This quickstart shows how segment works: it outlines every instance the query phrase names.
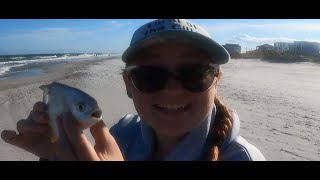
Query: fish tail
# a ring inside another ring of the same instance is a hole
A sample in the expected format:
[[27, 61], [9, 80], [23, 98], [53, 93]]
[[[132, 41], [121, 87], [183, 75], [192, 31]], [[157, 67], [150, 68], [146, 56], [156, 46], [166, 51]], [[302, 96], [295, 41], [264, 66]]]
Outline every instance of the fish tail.
[[56, 120], [56, 117], [51, 115], [51, 116], [49, 115], [50, 120], [49, 122], [51, 129], [51, 133], [50, 140], [52, 144], [54, 144], [58, 141], [59, 135], [58, 126], [56, 121], [53, 120]]
[[54, 135], [53, 134], [50, 138], [51, 143], [54, 144], [58, 141], [58, 137]]

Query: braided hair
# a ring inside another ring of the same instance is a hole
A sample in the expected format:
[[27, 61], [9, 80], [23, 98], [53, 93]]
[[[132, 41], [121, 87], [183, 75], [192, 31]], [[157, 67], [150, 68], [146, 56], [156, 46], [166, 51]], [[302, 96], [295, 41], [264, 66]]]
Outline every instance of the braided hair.
[[[219, 150], [221, 146], [228, 134], [232, 127], [232, 115], [231, 111], [227, 108], [217, 96], [215, 96], [214, 103], [216, 107], [216, 111], [215, 120], [213, 124], [211, 125], [208, 136], [208, 141], [210, 146], [209, 150], [207, 154], [207, 160], [212, 161], [218, 161], [219, 159]], [[220, 80], [222, 76], [222, 70], [219, 66], [216, 75], [219, 81]]]
[[232, 125], [232, 115], [229, 109], [216, 97], [215, 96], [214, 102], [216, 106], [216, 112], [215, 121], [211, 127], [209, 132], [208, 139], [211, 146], [208, 153], [208, 158], [206, 158], [210, 161], [217, 161], [219, 157], [219, 149], [231, 129]]

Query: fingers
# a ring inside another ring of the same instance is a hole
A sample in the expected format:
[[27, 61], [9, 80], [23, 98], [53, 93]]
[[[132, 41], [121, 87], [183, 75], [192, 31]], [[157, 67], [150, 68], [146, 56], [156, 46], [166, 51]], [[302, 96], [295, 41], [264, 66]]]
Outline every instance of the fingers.
[[1, 132], [1, 138], [6, 142], [10, 144], [16, 145], [14, 144], [15, 142], [15, 138], [18, 136], [15, 131], [7, 130], [5, 130]]
[[28, 119], [30, 119], [31, 118], [34, 122], [42, 124], [47, 124], [49, 122], [48, 109], [48, 105], [42, 102], [36, 102], [34, 106], [32, 111], [31, 111]]
[[47, 111], [48, 107], [49, 106], [45, 103], [40, 101], [38, 102], [36, 102], [33, 107], [33, 110], [36, 111]]
[[65, 114], [64, 115], [62, 121], [63, 126], [65, 131], [65, 134], [69, 140], [70, 143], [72, 147], [73, 152], [75, 153], [79, 161], [80, 160], [84, 161], [91, 160], [99, 160], [99, 159], [95, 151], [95, 150], [84, 134], [80, 125], [73, 116], [70, 112]]
[[12, 145], [16, 146], [20, 148], [24, 148], [25, 144], [25, 137], [22, 135], [18, 135], [15, 131], [7, 130], [3, 130], [1, 134], [1, 138], [6, 142]]
[[73, 161], [77, 159], [75, 154], [73, 151], [70, 143], [65, 132], [64, 125], [63, 127], [62, 120], [64, 119], [60, 118], [57, 118], [57, 124], [59, 131], [59, 138], [56, 146], [56, 150], [55, 157], [54, 156], [53, 160]]
[[110, 133], [109, 132], [106, 126], [102, 120], [97, 123], [98, 124], [93, 125], [90, 129], [90, 131], [94, 139], [96, 144], [100, 146], [104, 146], [108, 144], [107, 140], [110, 138], [108, 138]]
[[47, 110], [47, 106], [46, 104], [41, 102], [37, 102], [34, 106], [32, 111], [30, 113], [29, 117], [26, 119], [19, 120], [17, 123], [17, 129], [20, 134], [23, 133], [31, 132], [40, 133], [46, 133], [50, 131], [50, 128], [48, 124], [49, 120], [48, 114], [46, 110]]
[[17, 124], [17, 129], [19, 133], [33, 132], [38, 133], [46, 133], [50, 132], [50, 128], [48, 124], [49, 120], [47, 109], [48, 108], [46, 104], [42, 102], [36, 102], [34, 106], [32, 111], [30, 113], [29, 117], [25, 120], [23, 119], [18, 121]]
[[5, 130], [1, 132], [1, 137], [5, 142], [18, 147], [24, 149], [26, 148], [25, 136], [17, 134], [15, 131], [7, 130]]
[[19, 120], [17, 123], [17, 128], [18, 132], [22, 134], [25, 133], [29, 132], [45, 134], [50, 134], [47, 132], [50, 132], [50, 126], [47, 124], [39, 124], [29, 120]]
[[13, 131], [9, 130], [5, 130], [1, 132], [1, 136], [4, 141], [8, 143], [23, 149], [36, 155], [43, 157], [49, 157], [53, 149], [54, 145], [49, 142], [49, 136], [51, 131], [50, 127], [48, 123], [47, 106], [45, 103], [37, 102], [34, 106], [32, 111], [27, 119], [23, 119], [18, 121], [16, 127], [18, 132]]
[[110, 133], [103, 121], [102, 120], [90, 128], [90, 131], [95, 140], [96, 144], [99, 146], [109, 146], [109, 147], [114, 145], [115, 141], [115, 140], [111, 134]]
[[96, 145], [95, 146], [96, 151], [97, 151], [100, 158], [100, 159], [117, 160], [123, 160], [123, 157], [119, 148], [119, 147], [114, 138], [110, 133], [108, 129], [102, 120], [90, 128], [90, 131], [92, 135], [95, 140]]
[[64, 114], [62, 118], [58, 119], [59, 137], [57, 147], [57, 159], [72, 160], [76, 159], [81, 161], [94, 160], [123, 160], [122, 154], [115, 140], [108, 130], [105, 124], [101, 121], [95, 125], [90, 129], [93, 136], [96, 142], [95, 149], [86, 137], [81, 126], [69, 111], [68, 113]]
[[30, 117], [32, 120], [33, 121], [40, 124], [48, 124], [49, 122], [49, 117], [48, 112], [34, 111], [33, 110], [30, 114]]

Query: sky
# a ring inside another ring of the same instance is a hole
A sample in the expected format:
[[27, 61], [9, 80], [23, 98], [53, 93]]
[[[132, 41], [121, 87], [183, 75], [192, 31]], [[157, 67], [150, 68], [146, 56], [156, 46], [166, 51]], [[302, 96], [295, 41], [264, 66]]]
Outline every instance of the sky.
[[[136, 29], [142, 25], [154, 19], [0, 19], [0, 55], [19, 54], [36, 54], [59, 53], [122, 53], [129, 45], [133, 34]], [[255, 49], [257, 45], [268, 44], [273, 45], [274, 42], [284, 42], [303, 41], [320, 42], [320, 19], [187, 19], [190, 21], [202, 27], [208, 31], [213, 39], [222, 45], [228, 43], [239, 44], [243, 52]]]

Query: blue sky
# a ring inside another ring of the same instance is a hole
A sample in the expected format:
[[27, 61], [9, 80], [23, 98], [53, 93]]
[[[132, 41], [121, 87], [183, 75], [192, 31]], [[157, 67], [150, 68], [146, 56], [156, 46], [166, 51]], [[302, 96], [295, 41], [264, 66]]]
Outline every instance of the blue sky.
[[[98, 52], [105, 53], [122, 53], [129, 44], [133, 33], [138, 27], [152, 20], [150, 19], [0, 19], [0, 55], [15, 54], [67, 53], [68, 52], [73, 53], [77, 52], [82, 53]], [[253, 49], [257, 46], [263, 44], [272, 44], [279, 41], [288, 42], [303, 40], [307, 41], [320, 42], [320, 19], [193, 19], [189, 20], [205, 28], [211, 35], [214, 40], [221, 44], [230, 43], [235, 43], [241, 45], [243, 51]]]

